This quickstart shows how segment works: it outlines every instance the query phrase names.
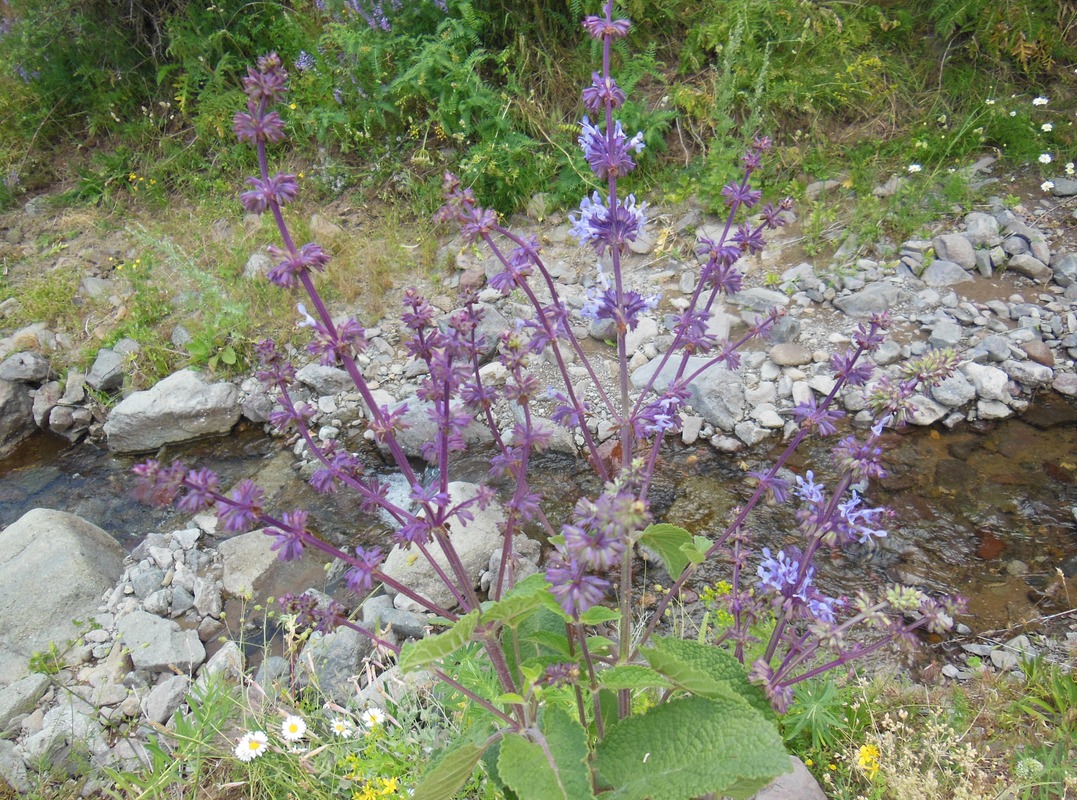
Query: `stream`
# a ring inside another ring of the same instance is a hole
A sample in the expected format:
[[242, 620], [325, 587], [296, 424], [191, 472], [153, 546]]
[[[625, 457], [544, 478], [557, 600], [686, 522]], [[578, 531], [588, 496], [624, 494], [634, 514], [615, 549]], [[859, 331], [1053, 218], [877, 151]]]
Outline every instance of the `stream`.
[[[912, 428], [884, 435], [888, 477], [870, 486], [866, 500], [893, 510], [889, 536], [874, 547], [843, 551], [817, 565], [817, 581], [828, 594], [850, 594], [861, 588], [877, 588], [880, 582], [898, 581], [968, 598], [972, 626], [975, 631], [1002, 630], [1077, 606], [1077, 585], [1066, 587], [1077, 571], [1077, 404], [1053, 393], [1037, 400], [1023, 416], [989, 424], [962, 425], [953, 430]], [[35, 506], [73, 512], [111, 533], [130, 551], [147, 533], [183, 527], [189, 516], [170, 508], [148, 508], [133, 499], [131, 468], [140, 458], [114, 455], [96, 444], [70, 445], [65, 441], [40, 433], [0, 465], [0, 526], [7, 526]], [[169, 449], [158, 457], [179, 459], [218, 471], [225, 487], [251, 476], [267, 488], [271, 511], [303, 507], [311, 513], [314, 528], [329, 539], [369, 545], [388, 542], [385, 524], [345, 495], [320, 496], [295, 477], [290, 453], [258, 428], [241, 426], [233, 435]], [[663, 454], [651, 496], [654, 517], [703, 533], [717, 529], [731, 507], [745, 501], [751, 490], [743, 477], [781, 452], [779, 445], [731, 458], [702, 443], [693, 447], [671, 446]], [[551, 520], [567, 515], [580, 492], [599, 488], [585, 461], [551, 454], [536, 460], [533, 484], [546, 496]], [[751, 526], [758, 546], [777, 548], [798, 543], [791, 507], [758, 509]], [[788, 464], [797, 473], [813, 468], [818, 480], [832, 485], [835, 476], [828, 471], [830, 440], [810, 442]], [[488, 468], [488, 453], [472, 452], [457, 462], [454, 480], [483, 480]], [[700, 571], [703, 583], [722, 578], [718, 572]]]

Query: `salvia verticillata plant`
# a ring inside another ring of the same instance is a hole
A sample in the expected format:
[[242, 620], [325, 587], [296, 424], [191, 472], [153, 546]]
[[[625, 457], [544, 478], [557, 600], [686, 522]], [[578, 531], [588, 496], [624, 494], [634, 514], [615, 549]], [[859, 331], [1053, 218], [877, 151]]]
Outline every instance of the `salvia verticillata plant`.
[[[427, 561], [448, 589], [449, 602], [434, 602], [385, 572], [381, 548], [339, 548], [318, 538], [302, 509], [270, 516], [261, 489], [247, 480], [226, 492], [212, 472], [150, 461], [136, 468], [147, 496], [194, 511], [214, 506], [226, 531], [263, 527], [282, 559], [296, 559], [313, 547], [345, 563], [347, 587], [363, 597], [382, 585], [437, 616], [444, 631], [402, 647], [348, 619], [339, 604], [318, 607], [310, 596], [285, 598], [289, 611], [322, 630], [346, 624], [395, 654], [402, 670], [429, 669], [473, 704], [475, 724], [437, 759], [415, 788], [415, 798], [451, 798], [480, 762], [519, 798], [693, 798], [708, 794], [747, 797], [789, 766], [774, 716], [790, 707], [796, 684], [888, 645], [912, 641], [917, 630], [945, 631], [957, 609], [918, 590], [896, 586], [851, 597], [830, 597], [815, 584], [816, 553], [886, 536], [887, 511], [871, 507], [860, 493], [866, 481], [884, 475], [879, 439], [885, 425], [901, 423], [911, 394], [952, 371], [954, 355], [931, 352], [896, 378], [873, 381], [868, 357], [883, 341], [888, 319], [880, 315], [860, 324], [849, 350], [831, 358], [835, 381], [830, 394], [795, 407], [796, 431], [770, 468], [753, 474], [754, 492], [720, 530], [689, 531], [651, 516], [649, 497], [665, 435], [678, 430], [693, 380], [708, 369], [737, 369], [744, 344], [768, 333], [780, 312], [765, 314], [739, 340], [717, 339], [708, 323], [716, 300], [741, 288], [740, 259], [763, 249], [765, 233], [782, 225], [787, 204], [765, 205], [751, 181], [770, 145], [759, 138], [743, 157], [743, 176], [722, 190], [729, 210], [720, 236], [700, 241], [698, 281], [648, 382], [637, 392], [630, 385], [626, 336], [660, 298], [626, 283], [622, 255], [647, 224], [647, 204], [618, 190], [619, 179], [635, 168], [643, 138], [626, 134], [615, 115], [626, 98], [610, 71], [611, 44], [630, 29], [607, 1], [603, 15], [585, 17], [584, 30], [602, 44], [602, 65], [584, 91], [580, 143], [597, 183], [573, 215], [572, 232], [597, 258], [599, 268], [581, 315], [613, 326], [619, 368], [615, 385], [606, 387], [572, 331], [570, 310], [559, 296], [536, 239], [511, 232], [453, 174], [445, 175], [442, 220], [457, 223], [465, 242], [486, 245], [501, 266], [489, 286], [525, 298], [532, 312], [493, 342], [478, 334], [484, 308], [469, 296], [445, 319], [415, 290], [407, 291], [402, 321], [410, 331], [409, 353], [429, 370], [417, 395], [438, 430], [421, 452], [433, 470], [417, 471], [398, 440], [409, 409], [379, 405], [356, 360], [368, 343], [358, 321], [333, 319], [314, 283], [330, 256], [318, 244], [295, 241], [282, 211], [299, 193], [295, 175], [269, 172], [267, 150], [286, 136], [277, 107], [287, 92], [287, 76], [277, 55], [264, 56], [243, 81], [249, 104], [235, 116], [235, 133], [256, 148], [260, 170], [240, 197], [247, 212], [272, 214], [280, 235], [269, 280], [286, 290], [302, 290], [311, 356], [348, 372], [366, 405], [369, 432], [394, 461], [410, 491], [408, 502], [394, 502], [356, 454], [311, 436], [312, 408], [292, 398], [295, 369], [272, 340], [259, 344], [260, 380], [280, 396], [271, 423], [279, 430], [294, 428], [321, 464], [309, 481], [318, 492], [353, 491], [367, 510], [379, 510], [393, 519], [393, 544]], [[580, 498], [566, 519], [551, 519], [528, 479], [531, 460], [549, 445], [553, 432], [537, 411], [553, 402], [552, 420], [577, 434], [604, 488], [596, 496]], [[728, 628], [707, 642], [659, 634], [664, 612], [703, 562], [718, 560], [729, 569]], [[807, 436], [834, 436], [841, 415], [834, 402], [845, 387], [865, 387], [878, 417], [865, 437], [846, 436], [832, 448], [840, 476], [827, 488], [809, 471], [789, 479], [786, 462]], [[495, 500], [495, 484], [506, 511], [499, 571], [484, 597], [460, 559], [450, 534]], [[489, 484], [464, 493], [450, 485], [455, 455], [465, 449], [465, 429], [479, 419], [493, 438]], [[775, 551], [753, 547], [752, 510], [763, 500], [794, 505], [801, 544]], [[636, 618], [633, 553], [639, 545], [655, 551], [673, 580], [648, 617]], [[514, 574], [515, 539], [526, 525], [544, 529], [553, 548], [544, 573], [517, 580]], [[460, 653], [478, 650], [498, 689], [486, 693], [452, 674]], [[618, 448], [601, 450], [587, 422], [600, 412], [616, 421]], [[598, 392], [595, 409], [578, 393], [568, 363], [582, 363]], [[507, 376], [503, 386], [484, 382], [478, 366], [494, 347]], [[555, 368], [561, 383], [547, 387], [531, 369], [539, 358]], [[499, 425], [498, 408], [514, 406], [512, 428]]]

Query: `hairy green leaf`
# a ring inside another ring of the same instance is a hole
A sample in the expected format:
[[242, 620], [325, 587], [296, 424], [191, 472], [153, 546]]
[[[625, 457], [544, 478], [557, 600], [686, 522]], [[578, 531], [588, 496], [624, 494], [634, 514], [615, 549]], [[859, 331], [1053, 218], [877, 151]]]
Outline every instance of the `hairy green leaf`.
[[585, 625], [597, 625], [606, 622], [620, 620], [620, 614], [615, 610], [601, 606], [596, 605], [589, 609], [580, 616], [579, 621]]
[[656, 551], [669, 575], [675, 579], [679, 577], [689, 563], [689, 559], [685, 554], [682, 548], [692, 542], [692, 535], [686, 530], [678, 526], [666, 523], [649, 525], [641, 534], [638, 541], [642, 544]]
[[651, 688], [669, 689], [672, 685], [669, 680], [651, 668], [640, 665], [623, 665], [609, 668], [598, 673], [598, 682], [602, 687], [613, 690], [627, 689], [636, 690]]
[[544, 595], [548, 595], [549, 584], [541, 573], [529, 577], [517, 585], [499, 601], [485, 604], [481, 616], [483, 622], [501, 622], [508, 625], [514, 625], [520, 618], [546, 606]]
[[449, 747], [435, 764], [425, 772], [413, 795], [413, 800], [452, 800], [467, 781], [481, 758], [488, 745], [487, 741], [477, 741], [473, 735]]
[[401, 671], [405, 673], [421, 669], [434, 662], [447, 657], [470, 641], [480, 621], [479, 611], [474, 611], [457, 620], [447, 631], [403, 646], [400, 653], [399, 660]]
[[585, 731], [578, 721], [559, 709], [547, 706], [540, 723], [541, 736], [546, 746], [517, 734], [511, 734], [502, 739], [498, 764], [498, 772], [502, 781], [522, 800], [588, 800], [593, 797], [587, 763], [588, 751]]
[[655, 637], [652, 647], [640, 649], [643, 655], [655, 670], [665, 676], [676, 686], [692, 694], [714, 699], [724, 698], [737, 702], [747, 703], [769, 719], [773, 719], [773, 711], [762, 690], [748, 681], [746, 672], [742, 664], [726, 651], [711, 645], [674, 638], [661, 638]]
[[654, 707], [641, 715], [627, 718], [613, 725], [596, 749], [595, 765], [600, 781], [614, 789], [603, 796], [604, 800], [646, 800], [651, 797], [666, 800], [688, 800], [710, 792], [740, 800], [756, 792], [777, 775], [790, 770], [790, 761], [776, 728], [755, 709], [736, 701], [688, 697]]
[[678, 548], [681, 553], [691, 564], [699, 564], [706, 560], [706, 554], [713, 543], [705, 537], [699, 536], [693, 536], [691, 540], [684, 543]]

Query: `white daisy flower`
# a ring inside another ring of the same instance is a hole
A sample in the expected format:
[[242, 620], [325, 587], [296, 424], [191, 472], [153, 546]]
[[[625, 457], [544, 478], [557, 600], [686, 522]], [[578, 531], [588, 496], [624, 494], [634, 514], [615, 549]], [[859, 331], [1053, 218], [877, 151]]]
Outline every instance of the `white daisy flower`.
[[337, 736], [343, 738], [349, 738], [353, 735], [353, 731], [347, 720], [340, 718], [335, 718], [331, 724], [331, 731]]
[[1049, 132], [1053, 130], [1053, 123], [1048, 122], [1041, 125], [1041, 130], [1044, 132]]
[[372, 706], [361, 713], [360, 717], [364, 725], [369, 728], [373, 728], [384, 724], [386, 717], [384, 713], [381, 709]]
[[986, 99], [985, 102], [986, 105], [994, 105], [996, 104], [996, 100], [992, 98], [990, 99]]
[[302, 739], [306, 732], [307, 726], [304, 720], [298, 716], [294, 715], [289, 715], [285, 719], [282, 725], [282, 730], [281, 735], [284, 740], [290, 742], [296, 742]]
[[1075, 167], [1074, 162], [1068, 162], [1065, 166], [1065, 172], [1067, 176], [1075, 176]]
[[1032, 100], [1032, 105], [1037, 106], [1044, 106], [1048, 104], [1049, 100], [1046, 96], [1038, 96]]
[[1009, 116], [1011, 117], [1015, 117], [1017, 114], [1016, 110], [1012, 110], [1009, 112]]
[[908, 173], [918, 173], [922, 171], [922, 165], [917, 163], [912, 163], [907, 168]]
[[1050, 164], [1053, 159], [1050, 153], [1045, 153], [1040, 155], [1038, 159], [1039, 163], [1044, 164]]
[[1043, 182], [1040, 186], [1041, 190], [1045, 192], [1049, 192], [1054, 188], [1055, 184], [1052, 181], [1048, 180]]
[[235, 748], [235, 754], [238, 759], [245, 763], [250, 762], [261, 755], [268, 749], [268, 737], [266, 733], [262, 731], [255, 731], [246, 734], [240, 739]]

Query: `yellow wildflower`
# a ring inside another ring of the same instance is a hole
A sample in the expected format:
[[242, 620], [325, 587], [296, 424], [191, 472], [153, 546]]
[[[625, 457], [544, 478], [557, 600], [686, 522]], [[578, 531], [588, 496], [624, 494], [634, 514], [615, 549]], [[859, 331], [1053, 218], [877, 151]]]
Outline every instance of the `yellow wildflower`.
[[860, 747], [858, 752], [857, 763], [858, 767], [866, 774], [869, 779], [874, 779], [879, 769], [878, 759], [880, 754], [878, 747], [872, 744], [865, 744]]

